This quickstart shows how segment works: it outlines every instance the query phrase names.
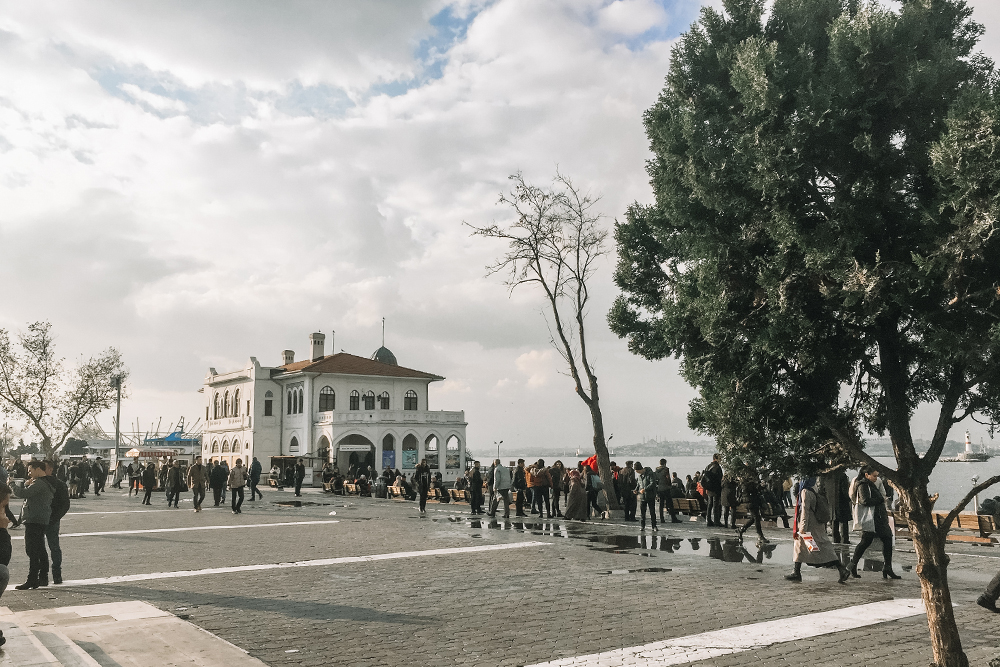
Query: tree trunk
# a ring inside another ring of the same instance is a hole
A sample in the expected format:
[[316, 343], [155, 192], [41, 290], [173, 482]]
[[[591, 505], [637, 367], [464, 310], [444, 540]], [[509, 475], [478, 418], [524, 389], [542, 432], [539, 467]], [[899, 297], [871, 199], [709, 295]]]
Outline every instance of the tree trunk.
[[946, 533], [934, 525], [931, 502], [928, 497], [925, 479], [915, 483], [915, 489], [905, 489], [900, 491], [910, 510], [907, 520], [918, 558], [917, 573], [921, 584], [922, 598], [925, 605], [934, 658], [933, 667], [968, 667], [969, 663], [962, 647], [961, 640], [954, 614], [947, 577], [947, 568], [950, 560], [945, 551]]
[[596, 400], [596, 393], [592, 395], [593, 400], [588, 405], [591, 411], [594, 435], [593, 442], [598, 463], [599, 475], [605, 490], [609, 510], [618, 512], [621, 508], [616, 492], [615, 481], [610, 466], [610, 459], [605, 439], [603, 419], [598, 400]]

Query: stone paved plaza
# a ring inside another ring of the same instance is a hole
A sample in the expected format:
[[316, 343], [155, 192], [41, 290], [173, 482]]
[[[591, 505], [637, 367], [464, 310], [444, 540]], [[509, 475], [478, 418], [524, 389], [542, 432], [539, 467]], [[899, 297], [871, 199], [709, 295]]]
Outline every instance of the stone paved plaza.
[[[801, 585], [782, 579], [790, 569], [790, 530], [767, 529], [775, 544], [760, 550], [750, 536], [741, 547], [727, 531], [707, 528], [703, 522], [670, 524], [662, 532], [641, 534], [636, 524], [529, 519], [522, 523], [491, 523], [469, 515], [468, 505], [430, 504], [424, 518], [413, 503], [307, 494], [301, 507], [292, 506], [292, 494], [272, 490], [237, 517], [224, 507], [193, 514], [189, 497], [179, 510], [167, 510], [161, 493], [150, 508], [113, 490], [105, 496], [77, 501], [63, 523], [64, 576], [71, 584], [32, 591], [6, 591], [0, 603], [14, 612], [140, 600], [198, 625], [269, 665], [531, 665], [721, 630], [772, 620], [793, 628], [796, 617], [888, 600], [920, 598], [911, 546], [904, 542], [897, 547], [897, 570], [904, 579], [887, 583], [874, 571], [841, 587], [833, 571], [805, 568]], [[758, 648], [695, 662], [700, 665], [928, 665], [931, 656], [925, 617], [913, 615], [898, 620], [772, 644], [763, 636]], [[985, 666], [1000, 655], [1000, 618], [976, 607], [973, 601], [1000, 564], [1000, 549], [956, 545], [950, 572], [956, 611], [971, 664]], [[13, 530], [12, 583], [20, 583], [27, 571], [21, 530]], [[613, 664], [602, 658], [587, 658], [573, 664]], [[194, 575], [191, 570], [222, 569]]]

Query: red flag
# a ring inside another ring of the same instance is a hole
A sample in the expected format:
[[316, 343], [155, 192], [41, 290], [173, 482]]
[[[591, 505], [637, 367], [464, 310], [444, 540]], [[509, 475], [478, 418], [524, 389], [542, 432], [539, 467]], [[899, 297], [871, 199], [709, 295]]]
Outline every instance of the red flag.
[[582, 462], [582, 466], [589, 467], [593, 472], [598, 473], [598, 468], [597, 457], [596, 454], [590, 457]]

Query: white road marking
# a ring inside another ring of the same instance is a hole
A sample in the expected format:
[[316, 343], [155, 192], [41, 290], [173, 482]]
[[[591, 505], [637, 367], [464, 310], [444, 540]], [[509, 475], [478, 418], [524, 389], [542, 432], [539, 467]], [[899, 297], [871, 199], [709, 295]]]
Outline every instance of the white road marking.
[[845, 608], [735, 627], [651, 643], [645, 645], [539, 663], [528, 667], [581, 667], [585, 666], [616, 667], [626, 665], [630, 667], [658, 667], [683, 664], [763, 648], [775, 644], [805, 639], [878, 624], [924, 614], [923, 602], [919, 599], [897, 599], [854, 606]]
[[[175, 528], [141, 529], [123, 529], [110, 531], [68, 533], [60, 533], [59, 538], [97, 536], [117, 536], [147, 533], [184, 532], [195, 531], [235, 529], [280, 526], [314, 525], [319, 524], [337, 524], [340, 520], [315, 520], [313, 521], [281, 522], [254, 524], [228, 525], [195, 526]], [[24, 536], [14, 536], [10, 540], [25, 540]]]
[[[293, 562], [211, 568], [193, 570], [126, 575], [76, 580], [66, 580], [58, 588], [64, 587], [102, 585], [207, 575], [271, 570], [276, 569], [315, 567], [352, 563], [359, 563], [419, 557], [460, 554], [534, 547], [550, 546], [548, 542], [519, 542], [519, 543], [446, 548], [427, 550], [310, 560]], [[7, 590], [14, 590], [14, 585], [9, 585]]]
[[[123, 514], [146, 513], [167, 512], [176, 513], [176, 510], [168, 509], [158, 509], [156, 510], [138, 510], [116, 511], [92, 511], [68, 512], [63, 518], [70, 516], [92, 515], [109, 514]], [[228, 506], [224, 507], [213, 507], [203, 507], [203, 511], [230, 509]]]

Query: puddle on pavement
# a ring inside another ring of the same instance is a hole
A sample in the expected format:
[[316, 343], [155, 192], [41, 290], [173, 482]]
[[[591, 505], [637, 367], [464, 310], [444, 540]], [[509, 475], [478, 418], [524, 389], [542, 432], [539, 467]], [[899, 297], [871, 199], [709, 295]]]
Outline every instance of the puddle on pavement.
[[338, 506], [331, 503], [324, 503], [308, 501], [302, 501], [295, 500], [291, 501], [274, 501], [275, 504], [281, 507], [297, 507], [295, 508], [306, 506]]
[[673, 571], [669, 568], [651, 567], [653, 568], [624, 569], [622, 570], [613, 570], [600, 572], [599, 574], [611, 575], [615, 575], [637, 573], [650, 573], [669, 572]]

